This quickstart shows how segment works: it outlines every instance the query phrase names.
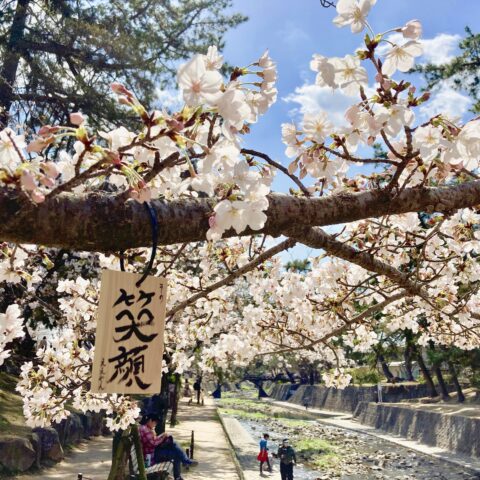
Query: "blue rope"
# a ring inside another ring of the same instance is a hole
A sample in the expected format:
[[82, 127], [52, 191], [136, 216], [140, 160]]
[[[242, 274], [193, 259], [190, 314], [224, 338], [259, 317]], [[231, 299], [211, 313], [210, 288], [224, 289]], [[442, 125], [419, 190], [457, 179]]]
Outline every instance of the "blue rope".
[[[151, 271], [154, 261], [158, 244], [158, 223], [156, 215], [154, 210], [152, 206], [147, 202], [142, 202], [149, 216], [151, 224], [152, 234], [152, 249], [150, 259], [148, 264], [143, 273], [141, 277], [136, 284], [137, 288], [142, 284]], [[123, 249], [120, 253], [120, 267], [122, 272], [125, 272], [125, 265], [124, 252]]]
[[144, 202], [143, 204], [149, 215], [151, 224], [152, 234], [152, 249], [150, 259], [148, 264], [142, 276], [136, 284], [137, 288], [140, 286], [149, 274], [151, 272], [155, 258], [158, 244], [158, 223], [155, 211], [149, 202]]

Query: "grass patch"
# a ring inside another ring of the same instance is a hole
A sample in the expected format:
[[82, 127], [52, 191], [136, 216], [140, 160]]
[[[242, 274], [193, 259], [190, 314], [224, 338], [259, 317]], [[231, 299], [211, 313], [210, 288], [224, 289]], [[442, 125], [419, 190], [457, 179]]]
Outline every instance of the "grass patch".
[[4, 372], [0, 372], [0, 434], [7, 435], [14, 435], [23, 436], [31, 432], [31, 429], [25, 425], [25, 421], [23, 413], [23, 404], [22, 397], [16, 393], [15, 389], [18, 379], [15, 377]]
[[302, 456], [306, 458], [307, 462], [315, 467], [320, 469], [325, 468], [331, 468], [339, 464], [341, 458], [337, 451], [337, 448], [332, 444], [326, 440], [317, 438], [308, 438], [296, 442], [295, 447], [298, 456]]
[[293, 427], [303, 427], [307, 426], [311, 423], [310, 422], [306, 420], [297, 419], [285, 418], [278, 418], [279, 422], [286, 426]]
[[223, 414], [239, 417], [244, 419], [259, 420], [269, 419], [271, 417], [264, 413], [253, 411], [246, 411], [241, 409], [229, 408], [223, 408], [222, 406], [221, 410]]
[[245, 408], [256, 409], [258, 410], [261, 405], [258, 401], [253, 400], [246, 398], [231, 397], [229, 398], [223, 398], [219, 400], [219, 405], [222, 406], [229, 407], [231, 406]]

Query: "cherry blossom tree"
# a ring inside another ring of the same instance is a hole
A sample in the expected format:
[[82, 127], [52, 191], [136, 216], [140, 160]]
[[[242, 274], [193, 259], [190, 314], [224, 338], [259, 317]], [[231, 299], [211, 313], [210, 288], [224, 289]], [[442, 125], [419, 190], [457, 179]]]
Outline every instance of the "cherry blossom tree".
[[[159, 223], [159, 249], [153, 273], [167, 276], [171, 288], [168, 300], [165, 368], [180, 374], [196, 363], [205, 371], [248, 364], [258, 356], [291, 355], [325, 365], [323, 378], [327, 386], [344, 387], [351, 381], [347, 369], [351, 363], [343, 347], [367, 353], [379, 342], [376, 331], [408, 331], [416, 335], [419, 345], [455, 346], [466, 351], [479, 347], [479, 227], [480, 181], [478, 177], [480, 146], [480, 120], [461, 121], [444, 114], [419, 121], [417, 108], [429, 101], [428, 93], [417, 94], [415, 87], [397, 72], [407, 72], [421, 53], [421, 23], [416, 19], [386, 32], [375, 33], [367, 19], [375, 0], [338, 0], [335, 24], [358, 34], [366, 31], [361, 49], [340, 59], [314, 54], [311, 63], [317, 84], [357, 95], [359, 100], [345, 111], [346, 127], [334, 128], [326, 112], [305, 115], [300, 124], [284, 123], [281, 133], [290, 165], [283, 165], [264, 153], [247, 148], [248, 128], [276, 101], [276, 66], [267, 52], [246, 67], [235, 68], [228, 80], [220, 74], [223, 60], [214, 46], [204, 55], [198, 54], [178, 69], [178, 82], [185, 103], [180, 111], [147, 111], [130, 90], [118, 83], [111, 87], [123, 107], [137, 115], [142, 125], [136, 133], [123, 127], [107, 132], [93, 132], [82, 112], [71, 112], [71, 126], [44, 125], [34, 138], [25, 138], [22, 132], [6, 129], [0, 133], [0, 237], [4, 240], [0, 270], [4, 282], [21, 285], [25, 293], [17, 303], [43, 309], [58, 318], [58, 329], [47, 348], [39, 350], [37, 361], [24, 364], [18, 388], [24, 398], [26, 419], [30, 425], [43, 425], [68, 417], [67, 402], [82, 410], [107, 410], [110, 428], [127, 430], [139, 415], [138, 405], [127, 396], [92, 394], [89, 389], [99, 285], [98, 273], [101, 268], [119, 268], [120, 259], [134, 272], [149, 254], [150, 226], [142, 202], [150, 202]], [[325, 253], [310, 260], [311, 268], [304, 272], [284, 269], [278, 254], [298, 244], [320, 249]], [[82, 251], [65, 276], [50, 274], [56, 249]], [[285, 175], [292, 183], [290, 195], [271, 191], [275, 174]], [[57, 292], [52, 303], [37, 295], [39, 286], [48, 281]], [[53, 147], [64, 138], [74, 139], [73, 151], [58, 151]], [[75, 271], [75, 263], [88, 259], [88, 273]], [[320, 227], [344, 224], [339, 233], [329, 233]], [[394, 44], [388, 35], [400, 31], [403, 41]], [[388, 154], [376, 156], [378, 142]], [[19, 310], [6, 314], [21, 318]]]

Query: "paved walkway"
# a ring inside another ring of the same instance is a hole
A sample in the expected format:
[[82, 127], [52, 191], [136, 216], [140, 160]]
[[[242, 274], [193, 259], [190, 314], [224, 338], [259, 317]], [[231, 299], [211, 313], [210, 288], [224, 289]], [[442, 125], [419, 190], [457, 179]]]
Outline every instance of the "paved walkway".
[[[240, 480], [237, 470], [232, 450], [219, 420], [214, 403], [209, 399], [205, 399], [205, 406], [189, 405], [182, 401], [178, 413], [180, 424], [173, 429], [167, 428], [167, 432], [171, 432], [178, 441], [184, 446], [190, 445], [191, 431], [195, 431], [195, 444], [194, 457], [199, 461], [199, 465], [182, 474], [186, 480]], [[15, 480], [30, 480], [34, 479], [49, 480], [76, 480], [78, 473], [83, 473], [84, 479], [99, 480], [105, 480], [108, 476], [111, 463], [111, 437], [99, 437], [76, 446], [63, 461], [51, 468], [29, 475], [17, 476]]]
[[[256, 441], [254, 441], [247, 431], [243, 427], [237, 419], [229, 416], [219, 414], [230, 441], [233, 444], [236, 455], [242, 471], [242, 480], [259, 480], [259, 467], [256, 458], [258, 454], [258, 446]], [[268, 474], [264, 474], [265, 478]]]
[[186, 480], [240, 480], [231, 448], [219, 419], [214, 401], [205, 397], [205, 406], [199, 406], [195, 404], [187, 405], [186, 401], [180, 402], [179, 413], [180, 424], [173, 429], [167, 428], [167, 432], [172, 432], [175, 438], [184, 446], [189, 445], [192, 431], [194, 431], [195, 443], [194, 458], [199, 461], [199, 465], [182, 474]]
[[[355, 420], [352, 415], [342, 412], [335, 412], [312, 408], [308, 408], [308, 413], [317, 416], [317, 421], [328, 425], [374, 436], [417, 452], [435, 457], [452, 463], [459, 466], [470, 469], [476, 472], [480, 472], [480, 459], [477, 459], [458, 454], [452, 453], [444, 449], [420, 443], [419, 442], [388, 434], [371, 426], [364, 425]], [[287, 402], [277, 401], [270, 399], [264, 399], [265, 403], [270, 403], [288, 409], [305, 411], [305, 407], [300, 405]]]

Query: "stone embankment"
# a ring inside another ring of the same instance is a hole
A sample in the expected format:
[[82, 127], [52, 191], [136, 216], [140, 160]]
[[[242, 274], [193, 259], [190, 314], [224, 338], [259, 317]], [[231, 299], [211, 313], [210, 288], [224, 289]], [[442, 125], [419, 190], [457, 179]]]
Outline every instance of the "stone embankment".
[[85, 439], [108, 433], [104, 425], [104, 415], [97, 413], [80, 414], [72, 413], [69, 418], [52, 427], [44, 428], [34, 428], [29, 435], [20, 437], [7, 434], [0, 435], [0, 473], [24, 472], [33, 468], [39, 468], [43, 465], [49, 465], [61, 461], [64, 457], [64, 451], [67, 446], [74, 445]]
[[[312, 386], [308, 385], [276, 384], [271, 387], [269, 395], [276, 400], [282, 401], [286, 401], [311, 408], [325, 409], [333, 411], [353, 413], [361, 402], [377, 402], [377, 386], [349, 386], [342, 390], [327, 387], [319, 385]], [[426, 385], [420, 384], [398, 384], [396, 385], [383, 385], [382, 390], [383, 402], [394, 403], [404, 400], [413, 399], [428, 396], [428, 389]]]
[[475, 457], [480, 457], [480, 410], [479, 406], [471, 407], [466, 405], [462, 408], [454, 411], [436, 405], [410, 404], [383, 404], [361, 402], [355, 411], [354, 418], [364, 425], [369, 425], [386, 432], [425, 444], [442, 448], [449, 451]]
[[425, 385], [404, 384], [383, 386], [383, 403], [377, 403], [377, 387], [350, 386], [343, 390], [330, 389], [320, 385], [316, 386], [281, 384], [272, 386], [269, 393], [273, 399], [303, 406], [314, 409], [351, 414], [356, 421], [393, 435], [448, 451], [475, 458], [480, 458], [480, 405], [460, 405], [436, 403], [428, 404], [407, 401], [425, 397], [428, 393]]

